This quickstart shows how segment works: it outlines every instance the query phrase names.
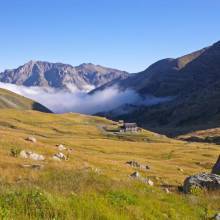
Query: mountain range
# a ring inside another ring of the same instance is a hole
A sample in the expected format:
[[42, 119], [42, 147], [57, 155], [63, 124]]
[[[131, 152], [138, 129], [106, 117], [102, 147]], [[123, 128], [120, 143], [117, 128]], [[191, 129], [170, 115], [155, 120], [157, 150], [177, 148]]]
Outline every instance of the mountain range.
[[16, 85], [33, 86], [37, 86], [51, 88], [60, 89], [70, 91], [81, 90], [85, 91], [89, 91], [93, 89], [103, 85], [113, 80], [118, 80], [126, 78], [129, 74], [127, 72], [92, 64], [90, 63], [85, 63], [78, 66], [74, 67], [68, 64], [56, 63], [52, 63], [40, 61], [31, 61], [15, 69], [6, 70], [0, 74], [0, 82], [16, 84]]
[[220, 123], [220, 41], [212, 45], [178, 58], [169, 58], [161, 60], [153, 64], [143, 71], [139, 73], [129, 74], [127, 72], [92, 64], [82, 64], [76, 67], [66, 64], [37, 61], [31, 61], [13, 70], [7, 70], [0, 74], [0, 81], [6, 83], [10, 83], [27, 86], [37, 86], [71, 91], [80, 90], [86, 91], [93, 94], [111, 87], [117, 87], [120, 92], [131, 90], [138, 94], [145, 100], [148, 96], [166, 101], [155, 103], [152, 105], [131, 105], [126, 104], [111, 111], [97, 113], [112, 119], [123, 119], [129, 122], [136, 122], [141, 126], [150, 130], [172, 136], [180, 135], [202, 129], [218, 127]]

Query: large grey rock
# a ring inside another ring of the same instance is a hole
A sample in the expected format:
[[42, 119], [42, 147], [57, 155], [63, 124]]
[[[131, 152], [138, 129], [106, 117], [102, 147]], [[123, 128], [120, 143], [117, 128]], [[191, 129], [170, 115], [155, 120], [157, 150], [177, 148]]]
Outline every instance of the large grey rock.
[[212, 169], [212, 173], [215, 174], [216, 174], [220, 175], [220, 154], [218, 158], [218, 159]]
[[220, 220], [220, 213], [218, 213], [211, 219], [216, 220]]
[[220, 189], [220, 175], [204, 173], [200, 173], [202, 174], [198, 174], [191, 176], [187, 177], [184, 182], [183, 187], [183, 191], [186, 193], [190, 193], [191, 191], [194, 187], [198, 187], [202, 189], [202, 188], [210, 190], [213, 190]]
[[26, 159], [30, 159], [40, 161], [41, 160], [45, 160], [45, 157], [42, 155], [35, 153], [31, 151], [22, 150], [20, 153], [20, 157]]

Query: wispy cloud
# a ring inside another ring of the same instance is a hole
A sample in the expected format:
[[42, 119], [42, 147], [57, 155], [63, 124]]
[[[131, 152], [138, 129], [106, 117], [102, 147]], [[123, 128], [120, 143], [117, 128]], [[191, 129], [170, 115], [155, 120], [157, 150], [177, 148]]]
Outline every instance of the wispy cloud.
[[136, 104], [149, 105], [156, 104], [165, 100], [163, 98], [159, 98], [149, 97], [144, 99], [132, 90], [120, 91], [115, 87], [109, 88], [91, 95], [84, 92], [78, 91], [76, 90], [72, 93], [60, 90], [51, 89], [39, 87], [30, 87], [20, 86], [12, 84], [0, 83], [0, 87], [32, 99], [39, 102], [47, 107], [56, 113], [73, 112], [83, 113], [88, 114], [93, 114], [99, 112], [108, 111], [119, 107], [124, 104]]

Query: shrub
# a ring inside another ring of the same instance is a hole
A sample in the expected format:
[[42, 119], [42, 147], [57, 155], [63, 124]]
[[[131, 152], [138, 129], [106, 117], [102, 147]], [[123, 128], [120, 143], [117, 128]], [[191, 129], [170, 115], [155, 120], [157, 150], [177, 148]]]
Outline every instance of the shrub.
[[56, 203], [53, 199], [51, 200], [47, 197], [50, 197], [46, 194], [37, 189], [20, 189], [18, 190], [6, 192], [2, 192], [0, 195], [0, 219], [14, 219], [13, 217], [18, 215], [21, 216], [25, 216], [31, 219], [65, 219], [65, 212], [58, 208], [57, 209]]
[[0, 207], [0, 219], [4, 220], [8, 219], [9, 214], [9, 210], [8, 209], [4, 207]]
[[136, 204], [137, 200], [137, 197], [136, 196], [129, 193], [127, 192], [116, 191], [112, 192], [109, 192], [106, 197], [107, 197], [108, 201], [112, 204], [117, 206], [132, 205]]
[[21, 151], [21, 149], [17, 148], [11, 148], [10, 152], [11, 156], [16, 157], [18, 157]]

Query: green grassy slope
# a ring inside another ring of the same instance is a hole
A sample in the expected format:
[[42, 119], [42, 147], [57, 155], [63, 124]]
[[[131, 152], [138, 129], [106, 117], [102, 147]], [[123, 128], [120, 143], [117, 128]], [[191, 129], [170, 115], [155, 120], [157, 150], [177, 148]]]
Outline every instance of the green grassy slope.
[[[34, 111], [0, 110], [0, 208], [0, 219], [80, 219], [84, 220], [89, 219], [153, 219], [182, 219], [206, 219], [216, 213], [220, 208], [220, 194], [214, 194], [183, 195], [176, 190], [182, 183], [186, 176], [200, 172], [208, 172], [215, 161], [220, 151], [215, 145], [182, 142], [170, 139], [144, 130], [137, 134], [118, 134], [107, 132], [104, 128], [115, 128], [115, 123], [104, 118], [88, 116], [77, 114], [66, 114], [60, 115], [40, 113]], [[136, 180], [131, 179], [129, 175], [136, 170], [125, 163], [130, 160], [135, 160], [150, 167], [150, 170], [138, 170], [142, 176], [150, 178], [156, 185], [148, 186]], [[46, 159], [42, 162], [10, 156], [11, 149], [18, 150], [30, 150], [44, 155]], [[61, 151], [70, 158], [66, 161], [54, 161], [51, 156], [58, 152], [56, 144], [64, 144], [68, 150]], [[45, 166], [40, 170], [21, 167], [26, 164], [40, 164]], [[37, 143], [32, 143], [25, 140], [30, 134], [37, 139]], [[164, 193], [164, 187], [168, 187], [172, 193], [168, 194]]]
[[51, 111], [42, 105], [32, 100], [16, 94], [7, 90], [3, 89], [0, 88], [0, 109], [10, 108], [14, 109], [29, 110], [35, 110], [45, 112], [51, 112]]

